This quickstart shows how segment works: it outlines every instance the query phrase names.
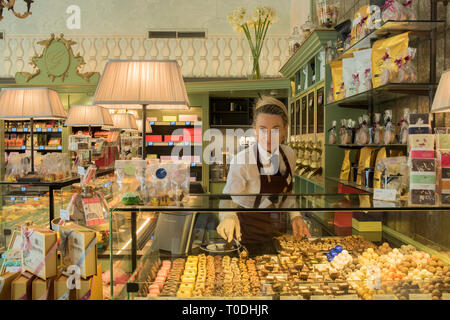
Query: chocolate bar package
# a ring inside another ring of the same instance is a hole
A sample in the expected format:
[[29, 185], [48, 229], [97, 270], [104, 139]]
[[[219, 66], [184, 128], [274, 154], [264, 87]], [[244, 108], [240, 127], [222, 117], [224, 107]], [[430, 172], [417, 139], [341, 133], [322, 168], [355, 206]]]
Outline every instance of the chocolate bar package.
[[435, 130], [435, 134], [447, 134], [447, 128], [445, 127], [440, 127], [433, 129]]
[[410, 114], [409, 117], [409, 122], [410, 126], [430, 125], [432, 118], [431, 114], [427, 113], [417, 113], [415, 114]]
[[413, 134], [415, 135], [410, 135], [408, 138], [408, 149], [411, 150], [434, 150], [435, 144], [435, 135], [429, 134]]
[[434, 205], [436, 202], [436, 194], [434, 190], [424, 190], [418, 189], [416, 190], [412, 189], [414, 190], [410, 190], [410, 203], [412, 204], [425, 205]]
[[450, 150], [439, 150], [438, 155], [440, 162], [440, 166], [443, 168], [449, 168], [450, 166]]
[[441, 196], [441, 203], [444, 204], [450, 204], [450, 193], [442, 193]]
[[410, 184], [413, 185], [418, 185], [416, 184], [423, 185], [435, 185], [436, 183], [436, 176], [435, 174], [421, 173], [417, 173], [411, 172], [410, 179]]
[[436, 160], [434, 159], [412, 159], [411, 162], [411, 171], [414, 172], [435, 172], [436, 170]]
[[445, 149], [450, 150], [450, 134], [437, 134], [436, 137], [436, 148], [439, 149]]
[[442, 172], [441, 170], [441, 178], [444, 179], [450, 179], [450, 168], [441, 168]]

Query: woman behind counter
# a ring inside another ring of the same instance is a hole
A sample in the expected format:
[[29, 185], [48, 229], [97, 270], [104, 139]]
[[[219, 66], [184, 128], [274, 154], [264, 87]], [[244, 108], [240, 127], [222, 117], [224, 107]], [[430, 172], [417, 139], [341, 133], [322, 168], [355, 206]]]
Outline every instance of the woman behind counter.
[[[282, 102], [272, 97], [261, 97], [256, 104], [253, 125], [256, 133], [257, 143], [238, 153], [232, 160], [223, 193], [232, 195], [233, 202], [244, 208], [291, 208], [295, 202], [295, 197], [274, 196], [281, 193], [292, 193], [296, 160], [296, 155], [290, 147], [281, 144], [287, 136], [288, 118], [288, 111]], [[273, 249], [272, 238], [287, 232], [287, 213], [250, 212], [220, 213], [220, 223], [217, 228], [217, 233], [229, 242], [236, 238], [253, 253], [260, 248], [267, 252], [269, 248]], [[300, 212], [290, 212], [290, 218], [294, 237], [311, 236]], [[236, 194], [259, 194], [256, 196], [236, 196]], [[272, 197], [264, 196], [260, 194], [274, 194]]]

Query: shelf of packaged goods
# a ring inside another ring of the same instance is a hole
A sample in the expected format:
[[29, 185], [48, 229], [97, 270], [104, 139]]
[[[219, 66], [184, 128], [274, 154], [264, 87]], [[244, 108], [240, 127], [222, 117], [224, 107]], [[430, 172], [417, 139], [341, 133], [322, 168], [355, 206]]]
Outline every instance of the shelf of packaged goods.
[[149, 123], [152, 127], [155, 126], [202, 126], [202, 122], [200, 121], [150, 121]]
[[176, 146], [181, 147], [188, 146], [197, 147], [201, 147], [203, 143], [199, 142], [175, 142], [147, 142], [146, 145], [148, 147], [172, 147]]
[[[35, 130], [32, 132], [38, 134], [49, 133], [62, 133], [62, 128], [43, 128], [40, 130]], [[20, 129], [16, 130], [9, 130], [5, 131], [6, 134], [23, 133], [31, 133], [30, 130], [24, 129]]]
[[241, 128], [245, 129], [252, 128], [252, 125], [240, 125], [236, 124], [224, 125], [216, 125], [212, 124], [211, 123], [210, 128], [219, 128], [217, 129], [224, 128], [230, 128], [237, 129]]
[[358, 41], [338, 56], [335, 60], [339, 60], [353, 56], [352, 51], [366, 48], [370, 48], [372, 41], [381, 38], [406, 32], [410, 32], [416, 36], [420, 36], [424, 34], [429, 37], [429, 32], [443, 28], [445, 24], [444, 20], [431, 21], [429, 20], [419, 20], [415, 21], [387, 21], [383, 23], [378, 29], [374, 30], [363, 38]]
[[360, 149], [366, 147], [383, 148], [398, 149], [402, 149], [407, 148], [407, 144], [369, 144], [365, 145], [347, 144], [325, 144], [326, 147], [332, 146], [341, 148], [346, 149]]
[[[37, 146], [39, 147], [34, 147], [34, 151], [41, 152], [46, 152], [50, 151], [57, 152], [61, 152], [62, 150], [62, 146], [49, 147], [47, 146]], [[31, 149], [30, 147], [26, 147], [23, 146], [19, 147], [7, 147], [5, 148], [5, 152], [25, 151], [25, 150], [30, 151]]]
[[346, 108], [350, 108], [367, 109], [369, 104], [369, 99], [372, 98], [374, 104], [380, 104], [413, 95], [414, 96], [429, 96], [430, 91], [437, 89], [437, 84], [421, 83], [390, 83], [379, 87], [336, 101], [327, 104], [327, 106], [336, 105]]

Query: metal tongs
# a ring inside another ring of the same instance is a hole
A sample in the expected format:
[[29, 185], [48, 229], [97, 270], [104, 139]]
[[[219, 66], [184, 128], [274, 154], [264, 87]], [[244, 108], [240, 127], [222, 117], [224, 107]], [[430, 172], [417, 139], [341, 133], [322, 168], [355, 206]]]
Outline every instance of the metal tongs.
[[229, 241], [227, 239], [227, 243], [225, 245], [224, 249], [226, 250], [230, 250], [233, 248], [232, 243], [233, 239], [237, 247], [239, 253], [239, 257], [247, 258], [249, 255], [247, 248], [241, 244], [237, 238], [236, 234], [234, 234], [234, 238]]

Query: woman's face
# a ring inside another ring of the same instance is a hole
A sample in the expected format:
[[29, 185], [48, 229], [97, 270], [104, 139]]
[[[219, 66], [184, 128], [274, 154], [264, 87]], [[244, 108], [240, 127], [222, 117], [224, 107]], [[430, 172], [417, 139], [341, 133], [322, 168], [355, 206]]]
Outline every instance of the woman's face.
[[278, 115], [260, 113], [257, 117], [255, 124], [255, 128], [258, 143], [262, 147], [267, 151], [271, 152], [277, 148], [287, 134], [287, 129], [283, 123], [282, 117]]

